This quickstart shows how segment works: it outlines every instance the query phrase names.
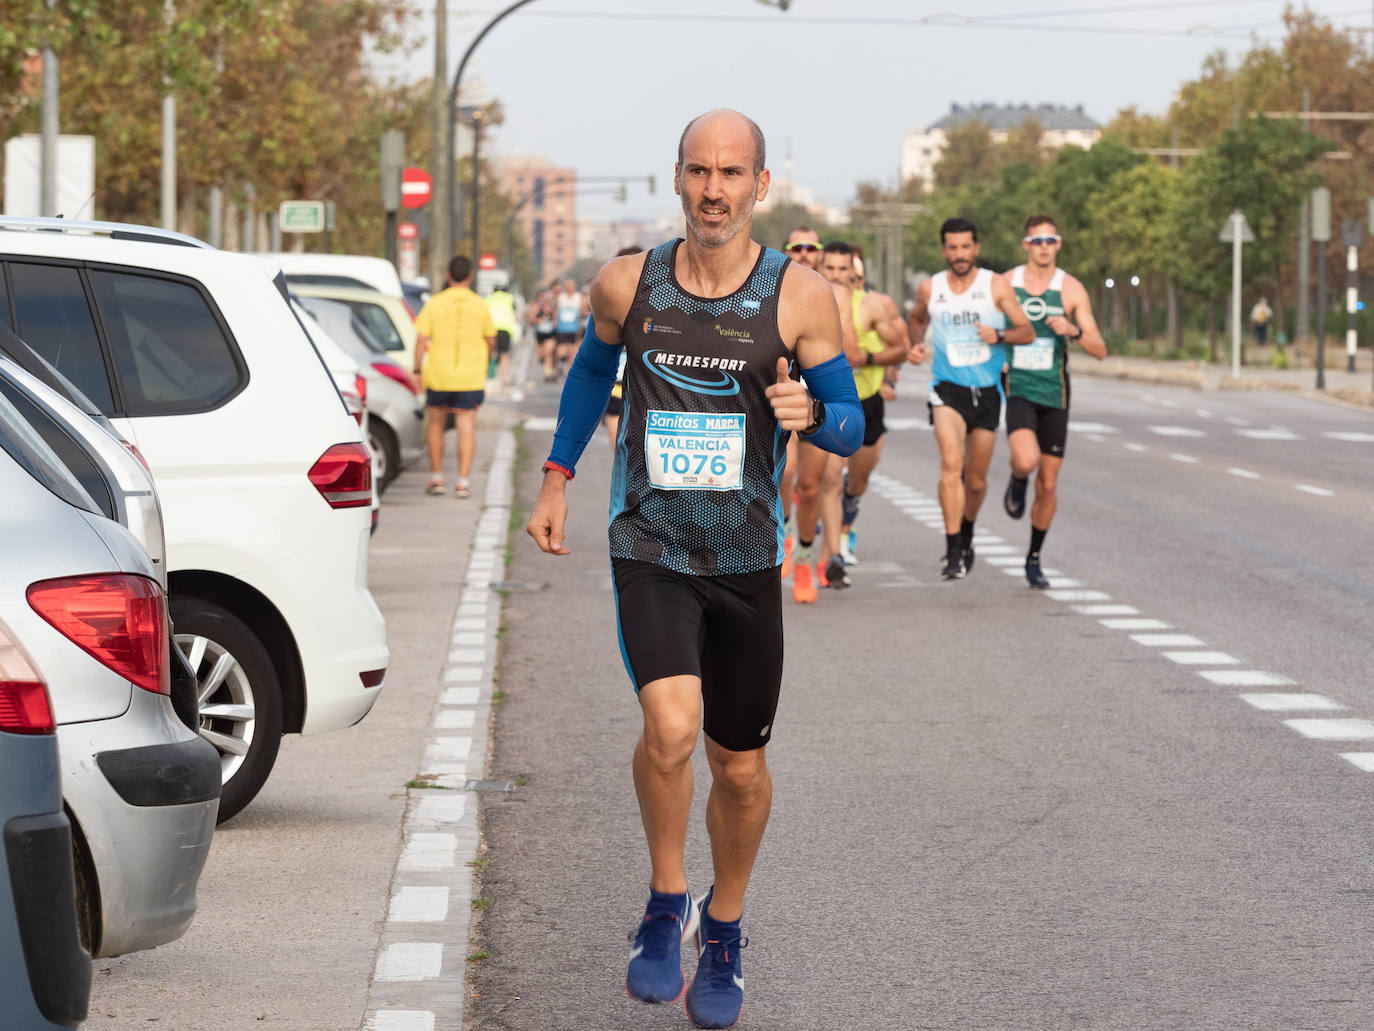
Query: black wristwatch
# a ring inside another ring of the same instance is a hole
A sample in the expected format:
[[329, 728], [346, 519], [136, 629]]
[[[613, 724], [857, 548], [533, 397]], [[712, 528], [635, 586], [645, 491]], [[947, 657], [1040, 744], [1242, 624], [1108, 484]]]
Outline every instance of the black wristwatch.
[[875, 362], [875, 353], [870, 351], [865, 353], [865, 366], [872, 366]]
[[800, 432], [804, 435], [809, 435], [813, 434], [820, 429], [825, 420], [826, 414], [824, 403], [818, 399], [813, 397], [811, 400], [811, 408], [812, 416], [811, 423]]
[[1005, 331], [1001, 329], [996, 329], [996, 342], [1000, 344], [1005, 342]]
[[1081, 339], [1084, 334], [1084, 332], [1081, 327], [1075, 327], [1075, 333], [1070, 339], [1077, 341]]

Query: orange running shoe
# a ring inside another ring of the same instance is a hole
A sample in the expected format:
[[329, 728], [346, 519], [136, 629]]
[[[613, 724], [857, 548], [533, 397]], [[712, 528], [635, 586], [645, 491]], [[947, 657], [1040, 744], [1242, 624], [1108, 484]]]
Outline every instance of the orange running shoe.
[[790, 535], [784, 538], [784, 559], [781, 568], [780, 576], [784, 579], [788, 578], [791, 574], [792, 570], [792, 558], [793, 540]]
[[812, 570], [809, 562], [796, 562], [793, 568], [793, 594], [794, 602], [800, 604], [806, 604], [815, 603], [817, 596], [817, 589], [813, 579]]
[[824, 563], [817, 561], [815, 569], [815, 576], [819, 587], [826, 588], [830, 586], [824, 570]]

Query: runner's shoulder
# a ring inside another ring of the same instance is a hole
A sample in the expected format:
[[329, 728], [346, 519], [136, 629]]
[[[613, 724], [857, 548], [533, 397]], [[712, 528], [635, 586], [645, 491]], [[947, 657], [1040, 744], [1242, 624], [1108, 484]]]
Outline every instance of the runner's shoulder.
[[796, 262], [789, 262], [784, 268], [780, 291], [780, 303], [785, 306], [823, 304], [826, 298], [833, 300], [836, 296], [832, 289], [832, 285], [818, 272]]
[[605, 263], [595, 276], [589, 290], [593, 308], [604, 313], [603, 306], [622, 315], [627, 312], [632, 303], [649, 252], [640, 252], [635, 254], [616, 257]]

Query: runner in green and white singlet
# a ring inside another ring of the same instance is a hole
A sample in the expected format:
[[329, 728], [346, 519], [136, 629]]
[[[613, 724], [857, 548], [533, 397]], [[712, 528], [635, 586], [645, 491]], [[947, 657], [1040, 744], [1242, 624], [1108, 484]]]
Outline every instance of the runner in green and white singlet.
[[1094, 318], [1086, 291], [1080, 282], [1056, 266], [1062, 240], [1053, 217], [1038, 214], [1027, 220], [1022, 244], [1029, 261], [1003, 274], [1037, 335], [1034, 343], [1013, 349], [1008, 368], [1006, 422], [1011, 458], [1011, 477], [1004, 495], [1004, 508], [1013, 519], [1022, 517], [1029, 474], [1037, 472], [1035, 497], [1031, 511], [1031, 539], [1025, 567], [1029, 586], [1041, 589], [1050, 585], [1041, 568], [1040, 551], [1057, 506], [1057, 482], [1066, 444], [1070, 390], [1068, 367], [1068, 343], [1073, 340], [1088, 354], [1100, 360], [1107, 351]]

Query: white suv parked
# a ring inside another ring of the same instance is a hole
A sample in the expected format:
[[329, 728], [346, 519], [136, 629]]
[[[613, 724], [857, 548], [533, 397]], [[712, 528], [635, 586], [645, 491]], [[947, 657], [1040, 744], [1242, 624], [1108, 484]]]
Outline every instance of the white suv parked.
[[230, 817], [255, 796], [272, 768], [282, 732], [314, 733], [348, 727], [365, 717], [380, 692], [389, 657], [384, 620], [366, 585], [372, 492], [370, 455], [330, 376], [287, 303], [283, 277], [264, 259], [205, 248], [199, 241], [153, 228], [0, 217], [0, 319], [86, 394], [138, 448], [153, 472], [163, 506], [170, 606], [177, 640], [200, 679], [201, 734], [221, 751], [224, 784], [219, 818]]

